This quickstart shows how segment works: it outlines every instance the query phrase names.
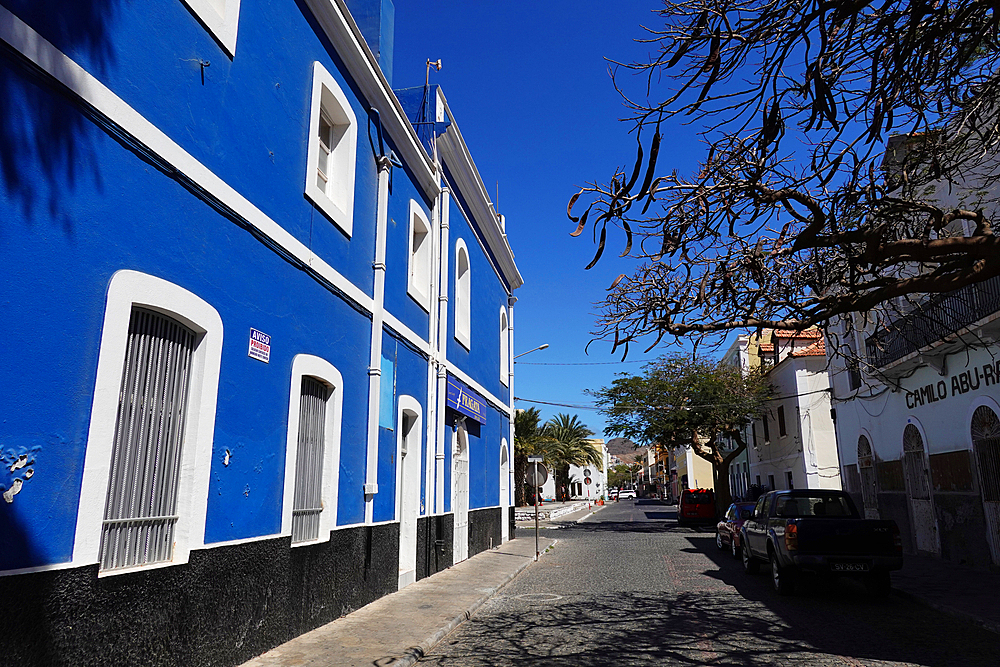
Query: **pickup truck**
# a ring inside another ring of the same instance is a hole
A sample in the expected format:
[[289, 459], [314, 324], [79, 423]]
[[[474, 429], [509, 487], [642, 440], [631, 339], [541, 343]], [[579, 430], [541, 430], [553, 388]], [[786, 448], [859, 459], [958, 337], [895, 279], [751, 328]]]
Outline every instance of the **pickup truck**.
[[741, 531], [742, 563], [747, 574], [757, 573], [761, 561], [770, 562], [772, 583], [778, 593], [784, 595], [793, 593], [799, 572], [812, 572], [825, 576], [844, 575], [862, 577], [870, 593], [877, 596], [887, 596], [890, 590], [890, 571], [902, 568], [902, 543], [898, 526], [892, 520], [868, 520], [861, 518], [850, 497], [845, 492], [832, 490], [788, 490], [769, 492], [760, 497], [749, 519], [745, 521]]

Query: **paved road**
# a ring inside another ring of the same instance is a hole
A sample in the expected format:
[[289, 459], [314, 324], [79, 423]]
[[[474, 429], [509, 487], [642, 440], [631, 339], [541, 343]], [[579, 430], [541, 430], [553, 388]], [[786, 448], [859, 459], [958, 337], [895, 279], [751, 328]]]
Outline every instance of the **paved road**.
[[1000, 665], [1000, 637], [895, 596], [881, 601], [869, 598], [863, 586], [854, 582], [801, 582], [795, 596], [784, 598], [775, 594], [765, 573], [749, 577], [729, 554], [716, 549], [713, 529], [678, 528], [673, 508], [641, 500], [612, 504], [580, 524], [545, 531], [559, 540], [550, 552], [521, 575], [420, 662], [424, 666], [457, 667], [516, 665], [574, 666], [663, 665], [775, 665], [816, 666], [903, 665], [977, 667]]

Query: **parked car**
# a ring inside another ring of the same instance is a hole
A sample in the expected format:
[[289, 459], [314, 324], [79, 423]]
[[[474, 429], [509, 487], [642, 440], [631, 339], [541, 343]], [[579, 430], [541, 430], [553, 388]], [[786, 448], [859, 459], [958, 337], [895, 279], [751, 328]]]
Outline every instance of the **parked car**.
[[613, 488], [609, 490], [609, 499], [612, 500], [617, 500], [619, 495], [619, 490], [614, 488]]
[[715, 507], [715, 497], [713, 489], [685, 489], [681, 494], [677, 515], [678, 524], [709, 523], [714, 522], [716, 518]]
[[900, 531], [893, 520], [862, 520], [849, 495], [842, 491], [826, 490], [789, 490], [768, 492], [759, 499], [751, 516], [745, 521], [741, 531], [742, 562], [747, 573], [756, 573], [762, 560], [770, 562], [772, 583], [778, 593], [784, 595], [793, 593], [799, 573], [810, 572], [828, 576], [844, 575], [862, 577], [871, 594], [885, 597], [890, 591], [890, 571], [900, 569], [903, 562]]
[[619, 499], [625, 499], [629, 498], [634, 499], [636, 498], [636, 493], [634, 489], [621, 489], [619, 492]]
[[734, 558], [738, 558], [740, 553], [740, 533], [743, 523], [752, 513], [755, 506], [755, 502], [739, 502], [731, 504], [723, 518], [716, 525], [716, 543], [719, 550], [729, 548]]

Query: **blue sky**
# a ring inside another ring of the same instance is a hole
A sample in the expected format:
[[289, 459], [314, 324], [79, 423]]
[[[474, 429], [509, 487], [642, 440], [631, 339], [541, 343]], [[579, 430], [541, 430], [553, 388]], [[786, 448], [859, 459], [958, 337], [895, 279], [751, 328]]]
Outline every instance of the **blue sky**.
[[[551, 347], [522, 357], [516, 364], [515, 395], [524, 399], [578, 405], [594, 403], [584, 392], [611, 384], [617, 371], [639, 372], [641, 363], [614, 364], [609, 342], [595, 342], [585, 354], [599, 302], [617, 275], [628, 270], [632, 263], [618, 257], [624, 238], [610, 233], [606, 254], [591, 271], [583, 270], [596, 252], [589, 229], [579, 239], [568, 236], [575, 226], [565, 217], [566, 204], [578, 186], [594, 180], [608, 180], [617, 165], [631, 167], [636, 144], [619, 118], [627, 114], [610, 78], [605, 57], [623, 61], [644, 60], [652, 47], [634, 42], [645, 34], [641, 26], [657, 26], [656, 0], [618, 0], [614, 2], [476, 2], [444, 0], [395, 0], [394, 87], [423, 85], [426, 59], [443, 61], [441, 72], [431, 71], [431, 81], [441, 85], [482, 176], [494, 199], [499, 181], [498, 210], [506, 216], [508, 236], [525, 284], [515, 292], [515, 355], [547, 342]], [[666, 129], [659, 170], [691, 171], [700, 152], [693, 128]], [[521, 400], [515, 407], [539, 406], [544, 419], [563, 411], [576, 414], [601, 436], [605, 422], [597, 411], [536, 404]], [[629, 360], [650, 358], [670, 350], [660, 349], [645, 355], [633, 347]], [[644, 81], [634, 80], [637, 90], [644, 90]]]

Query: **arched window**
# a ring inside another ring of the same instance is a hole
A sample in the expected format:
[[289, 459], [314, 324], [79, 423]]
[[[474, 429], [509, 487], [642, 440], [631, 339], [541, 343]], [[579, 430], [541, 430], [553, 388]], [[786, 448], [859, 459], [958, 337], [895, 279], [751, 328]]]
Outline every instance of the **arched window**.
[[409, 209], [409, 220], [408, 285], [407, 290], [409, 295], [429, 313], [431, 305], [431, 266], [432, 262], [431, 243], [431, 229], [425, 213], [416, 201], [411, 199]]
[[505, 386], [509, 385], [510, 363], [509, 328], [507, 311], [505, 307], [501, 307], [499, 317], [499, 346], [500, 368], [500, 381]]
[[186, 563], [191, 549], [203, 546], [210, 465], [223, 334], [222, 320], [214, 308], [184, 288], [153, 276], [123, 269], [112, 277], [108, 293], [81, 490], [73, 559], [74, 565], [99, 563], [103, 575], [149, 565]]
[[314, 62], [314, 68], [307, 159], [308, 163], [305, 194], [322, 212], [348, 236], [352, 235], [356, 155], [357, 124], [355, 115], [345, 95], [333, 77], [319, 62]]
[[455, 273], [456, 277], [455, 290], [455, 328], [454, 337], [467, 349], [471, 349], [471, 270], [468, 251], [463, 239], [458, 239], [456, 243], [456, 252]]
[[340, 372], [326, 360], [312, 355], [300, 354], [293, 358], [289, 409], [282, 521], [282, 535], [291, 535], [293, 545], [327, 541], [336, 523], [338, 489], [343, 381]]

